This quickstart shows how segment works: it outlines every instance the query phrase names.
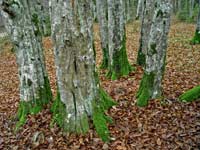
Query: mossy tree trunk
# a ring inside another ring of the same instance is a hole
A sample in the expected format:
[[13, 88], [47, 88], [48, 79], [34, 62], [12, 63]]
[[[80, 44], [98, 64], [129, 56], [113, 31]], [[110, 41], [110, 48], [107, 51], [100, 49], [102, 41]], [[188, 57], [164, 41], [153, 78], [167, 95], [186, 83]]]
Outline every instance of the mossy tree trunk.
[[162, 93], [162, 89], [161, 84], [165, 68], [165, 63], [167, 44], [167, 37], [169, 30], [170, 26], [170, 22], [171, 6], [170, 0], [157, 0], [156, 3], [156, 8], [155, 13], [153, 18], [153, 22], [151, 27], [150, 36], [146, 58], [145, 70], [142, 80], [140, 84], [139, 90], [137, 94], [137, 105], [140, 106], [145, 106], [148, 104], [148, 100], [152, 98], [156, 98], [160, 97]]
[[35, 6], [37, 5], [35, 1], [19, 0], [11, 1], [3, 0], [1, 5], [6, 21], [6, 26], [16, 50], [16, 54], [20, 83], [20, 100], [21, 98], [20, 105], [18, 111], [19, 123], [17, 124], [17, 128], [24, 123], [25, 123], [26, 115], [30, 113], [34, 114], [40, 111], [45, 103], [46, 105], [52, 97], [50, 86], [45, 65], [44, 55], [43, 54], [41, 29], [39, 23], [40, 22], [37, 8]]
[[103, 59], [100, 67], [102, 69], [108, 69], [109, 60], [109, 56], [108, 41], [108, 13], [107, 0], [98, 0], [96, 1], [97, 7], [97, 16], [99, 24], [100, 31], [101, 45], [103, 55]]
[[140, 43], [138, 53], [137, 60], [137, 64], [144, 67], [146, 62], [146, 57], [148, 45], [149, 40], [150, 36], [150, 33], [152, 22], [153, 17], [155, 9], [155, 0], [143, 0], [143, 4], [142, 19], [140, 35]]
[[200, 0], [199, 1], [199, 10], [198, 14], [197, 23], [195, 34], [191, 42], [193, 44], [200, 44]]
[[108, 0], [108, 26], [109, 32], [108, 30], [109, 40], [109, 55], [110, 59], [109, 66], [109, 70], [107, 76], [113, 80], [114, 80], [122, 76], [127, 75], [132, 71], [132, 68], [128, 61], [126, 50], [126, 43], [125, 24], [125, 13], [123, 7], [123, 0]]
[[108, 129], [106, 125], [107, 120], [103, 110], [107, 109], [113, 105], [113, 103], [108, 96], [100, 87], [98, 79], [97, 70], [95, 66], [95, 53], [93, 45], [93, 37], [92, 28], [93, 30], [92, 4], [90, 0], [74, 0], [76, 1], [67, 0], [63, 1], [51, 0], [50, 7], [51, 12], [52, 28], [52, 37], [54, 44], [55, 57], [56, 67], [56, 71], [58, 86], [58, 96], [54, 103], [52, 108], [53, 116], [53, 120], [61, 127], [67, 132], [84, 133], [88, 131], [89, 127], [89, 118], [91, 117], [98, 133], [104, 141], [109, 140], [109, 134]]

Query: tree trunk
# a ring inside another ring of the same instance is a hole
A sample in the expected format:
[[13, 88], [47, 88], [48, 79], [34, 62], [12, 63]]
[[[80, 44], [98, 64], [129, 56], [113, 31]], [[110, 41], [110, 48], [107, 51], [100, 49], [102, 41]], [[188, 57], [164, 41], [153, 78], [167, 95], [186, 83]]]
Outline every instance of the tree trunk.
[[189, 16], [192, 20], [194, 9], [194, 0], [190, 0], [189, 3], [190, 1], [189, 6]]
[[58, 89], [59, 93], [57, 98], [53, 105], [52, 109], [54, 116], [54, 121], [66, 131], [68, 132], [85, 133], [89, 128], [88, 120], [90, 116], [91, 117], [98, 133], [105, 141], [109, 139], [108, 136], [108, 130], [106, 124], [106, 120], [104, 114], [104, 110], [113, 105], [113, 103], [108, 96], [101, 89], [98, 80], [98, 76], [96, 72], [95, 61], [95, 54], [93, 44], [93, 35], [92, 31], [93, 27], [92, 4], [90, 0], [76, 0], [72, 2], [71, 0], [59, 1], [55, 0], [51, 0], [50, 8], [51, 12], [52, 28], [52, 36], [54, 44], [55, 57], [56, 67], [56, 72], [58, 85]]
[[199, 10], [197, 20], [197, 24], [195, 34], [191, 42], [193, 44], [200, 44], [200, 0], [199, 1]]
[[170, 0], [157, 0], [155, 13], [153, 18], [153, 22], [151, 27], [150, 36], [146, 58], [145, 72], [144, 73], [137, 96], [137, 105], [140, 106], [145, 106], [148, 104], [148, 100], [152, 98], [157, 98], [161, 96], [162, 92], [161, 84], [165, 68], [165, 63], [167, 44], [167, 37], [169, 30], [170, 26], [170, 22], [171, 6]]
[[49, 8], [48, 4], [48, 0], [38, 0], [38, 4], [40, 4], [40, 14], [42, 23], [40, 24], [42, 24], [43, 34], [45, 36], [50, 36], [51, 34], [51, 30], [50, 19]]
[[128, 61], [127, 55], [126, 52], [126, 41], [125, 26], [125, 22], [123, 4], [123, 0], [108, 0], [108, 25], [109, 33], [108, 31], [109, 39], [109, 56], [110, 58], [109, 71], [107, 75], [107, 76], [113, 80], [114, 80], [122, 76], [127, 75], [132, 71], [132, 68]]
[[148, 45], [150, 33], [152, 22], [153, 17], [155, 9], [155, 0], [144, 0], [143, 7], [142, 22], [140, 36], [140, 43], [138, 53], [137, 60], [137, 64], [144, 67], [145, 63]]
[[42, 36], [40, 27], [39, 22], [40, 22], [39, 17], [38, 11], [35, 6], [36, 6], [36, 2], [34, 1], [20, 0], [16, 0], [9, 4], [6, 0], [2, 2], [2, 10], [3, 10], [7, 25], [6, 26], [16, 50], [16, 55], [18, 67], [20, 83], [20, 99], [21, 99], [19, 108], [18, 112], [19, 122], [17, 128], [25, 122], [26, 116], [29, 113], [34, 114], [41, 110], [42, 106], [47, 103], [51, 100], [52, 96], [51, 92], [44, 59], [42, 44]]
[[138, 0], [137, 10], [136, 15], [136, 19], [138, 19], [142, 16], [143, 8], [144, 0]]
[[99, 25], [100, 30], [101, 46], [103, 54], [103, 58], [102, 63], [100, 67], [102, 69], [108, 69], [109, 56], [108, 39], [108, 15], [107, 0], [97, 0], [97, 13]]

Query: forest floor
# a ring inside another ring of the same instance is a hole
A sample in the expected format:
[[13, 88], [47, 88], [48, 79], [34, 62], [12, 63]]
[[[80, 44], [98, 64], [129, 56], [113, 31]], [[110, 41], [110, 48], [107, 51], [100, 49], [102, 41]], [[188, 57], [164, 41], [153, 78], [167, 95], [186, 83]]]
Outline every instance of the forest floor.
[[[27, 123], [23, 126], [19, 132], [15, 133], [13, 131], [16, 122], [15, 117], [19, 101], [19, 82], [17, 72], [17, 68], [15, 56], [11, 51], [12, 46], [4, 39], [4, 44], [0, 46], [4, 50], [0, 54], [0, 149], [5, 150], [70, 150], [138, 150], [146, 149], [149, 150], [154, 150], [158, 149], [163, 150], [200, 150], [200, 102], [198, 101], [191, 103], [182, 103], [178, 101], [179, 95], [185, 91], [197, 85], [200, 85], [200, 45], [191, 46], [189, 41], [193, 36], [195, 29], [195, 25], [191, 24], [176, 22], [172, 23], [169, 39], [169, 43], [166, 69], [163, 84], [163, 90], [164, 96], [163, 98], [150, 101], [148, 107], [142, 108], [135, 107], [136, 100], [135, 96], [138, 89], [143, 72], [141, 68], [135, 65], [137, 53], [140, 27], [138, 22], [127, 25], [127, 47], [129, 59], [132, 65], [136, 66], [136, 71], [132, 72], [128, 77], [124, 77], [114, 81], [109, 80], [105, 78], [105, 71], [100, 71], [100, 77], [102, 85], [118, 104], [107, 112], [113, 119], [114, 123], [109, 126], [111, 137], [110, 143], [103, 143], [94, 130], [93, 125], [86, 135], [65, 134], [56, 126], [50, 126], [51, 120], [51, 114], [49, 110], [49, 104], [43, 111], [36, 115], [28, 117]], [[52, 45], [49, 38], [45, 38], [44, 44], [46, 55], [46, 62], [51, 82], [52, 90], [55, 97], [56, 91], [56, 86], [55, 71]], [[101, 61], [101, 55], [99, 35], [97, 26], [95, 26], [95, 41], [97, 53], [97, 64], [99, 65]]]

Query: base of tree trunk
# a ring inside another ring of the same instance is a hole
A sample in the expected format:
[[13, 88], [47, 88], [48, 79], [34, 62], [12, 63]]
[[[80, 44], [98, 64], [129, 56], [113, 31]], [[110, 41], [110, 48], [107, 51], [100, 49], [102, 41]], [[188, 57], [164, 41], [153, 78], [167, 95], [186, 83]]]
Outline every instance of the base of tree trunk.
[[18, 110], [17, 115], [18, 120], [19, 120], [16, 125], [15, 131], [18, 131], [19, 128], [26, 123], [26, 119], [28, 114], [32, 114], [32, 115], [36, 114], [42, 110], [42, 108], [52, 100], [52, 95], [50, 86], [49, 81], [47, 77], [45, 77], [44, 82], [45, 82], [44, 87], [39, 90], [39, 99], [37, 99], [30, 101], [20, 101]]
[[191, 44], [195, 45], [196, 44], [200, 44], [200, 31], [196, 30], [195, 35], [191, 41]]
[[123, 76], [125, 76], [130, 75], [128, 74], [134, 70], [134, 68], [129, 64], [127, 55], [126, 50], [126, 38], [124, 38], [124, 40], [122, 42], [122, 48], [120, 50], [116, 50], [116, 51], [113, 57], [113, 62], [111, 66], [110, 65], [109, 70], [106, 76], [110, 79], [113, 80], [115, 80]]
[[89, 129], [89, 123], [90, 117], [92, 120], [98, 135], [102, 138], [103, 141], [109, 141], [109, 131], [107, 126], [107, 122], [108, 123], [112, 121], [112, 119], [106, 115], [105, 114], [106, 109], [107, 110], [114, 105], [116, 105], [116, 104], [110, 97], [107, 93], [102, 90], [104, 89], [99, 89], [99, 97], [92, 102], [92, 107], [93, 107], [91, 116], [90, 116], [86, 113], [78, 116], [77, 115], [76, 120], [69, 121], [65, 121], [68, 116], [67, 112], [66, 114], [66, 109], [65, 105], [60, 99], [59, 93], [58, 95], [52, 106], [51, 111], [53, 114], [53, 118], [52, 122], [53, 124], [56, 123], [66, 132], [71, 133], [71, 132], [79, 134], [83, 133], [83, 134], [87, 132]]
[[185, 102], [190, 102], [194, 101], [198, 99], [200, 99], [200, 86], [197, 86], [187, 91], [179, 97], [180, 101]]
[[155, 75], [152, 73], [148, 74], [145, 72], [142, 79], [141, 84], [140, 82], [140, 87], [138, 91], [136, 96], [137, 100], [137, 106], [142, 107], [144, 107], [148, 105], [149, 98], [150, 100], [152, 96], [152, 90], [153, 92], [152, 87], [153, 89], [154, 79]]
[[102, 62], [100, 66], [100, 69], [108, 69], [108, 62], [109, 60], [108, 49], [103, 48], [102, 50], [103, 54], [103, 58]]

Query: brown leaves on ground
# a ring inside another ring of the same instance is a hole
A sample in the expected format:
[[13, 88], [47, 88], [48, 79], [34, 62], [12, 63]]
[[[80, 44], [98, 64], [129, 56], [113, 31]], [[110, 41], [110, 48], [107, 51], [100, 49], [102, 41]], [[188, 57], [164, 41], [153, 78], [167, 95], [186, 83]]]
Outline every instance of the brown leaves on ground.
[[[177, 23], [172, 25], [170, 35], [166, 70], [163, 83], [164, 85], [163, 91], [164, 97], [160, 99], [150, 101], [150, 104], [145, 108], [139, 108], [135, 106], [135, 97], [142, 75], [142, 69], [139, 67], [127, 77], [124, 77], [116, 81], [110, 81], [105, 78], [105, 71], [100, 71], [100, 77], [102, 85], [106, 90], [119, 104], [114, 107], [108, 112], [114, 120], [114, 123], [109, 126], [111, 134], [111, 143], [103, 143], [97, 135], [92, 127], [86, 135], [65, 134], [56, 125], [51, 127], [51, 114], [49, 110], [50, 105], [40, 113], [34, 116], [29, 116], [27, 122], [22, 129], [18, 133], [14, 134], [13, 129], [16, 122], [15, 117], [19, 100], [19, 95], [17, 69], [16, 60], [14, 56], [10, 51], [11, 46], [5, 46], [4, 51], [0, 53], [0, 132], [0, 149], [7, 150], [33, 150], [88, 150], [137, 150], [146, 149], [151, 150], [160, 149], [164, 150], [179, 149], [200, 149], [200, 102], [195, 102], [187, 104], [178, 102], [177, 98], [180, 94], [196, 85], [200, 85], [200, 45], [193, 46], [188, 43], [193, 36], [195, 29], [193, 24]], [[136, 59], [139, 37], [139, 23], [134, 23], [134, 25], [129, 24], [127, 28], [127, 46], [130, 63], [134, 64]], [[52, 44], [47, 37], [44, 41], [46, 55], [47, 67], [49, 74], [53, 93], [56, 94], [56, 86], [55, 71]], [[100, 42], [97, 30], [98, 26], [95, 26], [95, 41], [97, 53], [97, 63], [100, 64], [101, 59]]]

